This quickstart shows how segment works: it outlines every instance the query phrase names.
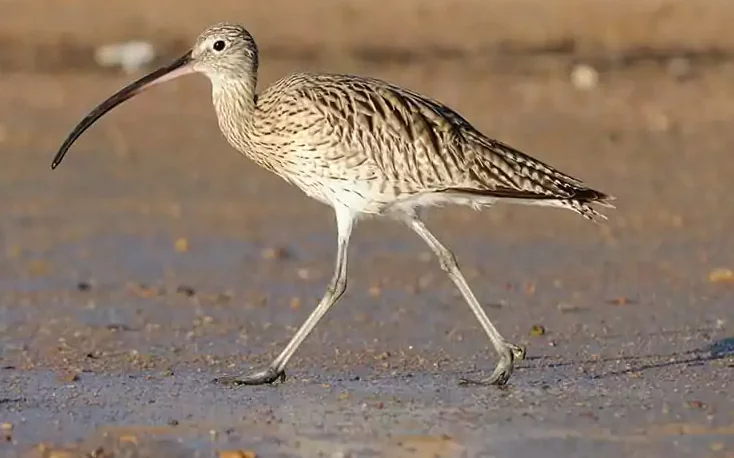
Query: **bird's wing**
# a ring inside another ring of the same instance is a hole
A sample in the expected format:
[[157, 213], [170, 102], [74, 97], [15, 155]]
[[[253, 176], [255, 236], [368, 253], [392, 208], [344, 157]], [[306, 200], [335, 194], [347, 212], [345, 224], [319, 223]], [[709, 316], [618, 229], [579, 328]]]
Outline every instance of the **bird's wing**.
[[605, 195], [589, 189], [578, 180], [505, 144], [483, 135], [458, 113], [443, 104], [412, 91], [379, 80], [342, 75], [315, 75], [296, 86], [299, 97], [322, 115], [338, 156], [362, 155], [366, 166], [376, 167], [383, 179], [390, 181], [404, 192], [446, 191], [454, 190], [504, 198], [529, 199], [565, 199], [604, 200]]

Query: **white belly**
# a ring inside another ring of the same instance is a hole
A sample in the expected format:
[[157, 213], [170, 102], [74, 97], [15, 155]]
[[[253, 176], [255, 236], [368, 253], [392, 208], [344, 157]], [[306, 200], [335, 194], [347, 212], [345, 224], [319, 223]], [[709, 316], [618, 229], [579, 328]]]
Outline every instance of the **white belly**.
[[294, 179], [294, 183], [300, 188], [309, 196], [326, 204], [331, 206], [340, 205], [347, 207], [357, 213], [372, 214], [378, 214], [395, 198], [383, 194], [376, 191], [374, 182], [365, 181], [361, 182], [357, 181], [324, 180], [317, 185], [299, 183]]

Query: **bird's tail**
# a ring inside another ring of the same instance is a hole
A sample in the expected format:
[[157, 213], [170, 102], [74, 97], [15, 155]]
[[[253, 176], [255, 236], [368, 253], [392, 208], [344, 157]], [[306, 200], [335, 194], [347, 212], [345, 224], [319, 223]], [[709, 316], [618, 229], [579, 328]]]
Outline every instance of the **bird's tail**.
[[598, 205], [608, 208], [615, 209], [616, 207], [612, 202], [617, 199], [614, 196], [588, 188], [580, 189], [570, 198], [561, 200], [563, 206], [579, 214], [587, 219], [597, 223], [608, 219], [605, 215], [596, 210], [592, 205]]

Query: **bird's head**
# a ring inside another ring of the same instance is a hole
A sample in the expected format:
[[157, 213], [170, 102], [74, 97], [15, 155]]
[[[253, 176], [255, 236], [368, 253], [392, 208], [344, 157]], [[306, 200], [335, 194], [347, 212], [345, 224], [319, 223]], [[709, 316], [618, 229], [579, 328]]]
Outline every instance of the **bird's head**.
[[175, 61], [146, 75], [122, 89], [94, 108], [71, 132], [53, 159], [52, 170], [58, 166], [73, 143], [96, 121], [119, 104], [156, 85], [194, 72], [203, 73], [216, 85], [229, 79], [252, 78], [256, 75], [258, 64], [258, 52], [254, 39], [244, 27], [229, 23], [219, 23], [209, 27], [201, 33], [191, 49]]
[[258, 52], [256, 44], [250, 33], [243, 27], [235, 24], [221, 23], [210, 27], [199, 36], [190, 53], [190, 64], [194, 71], [203, 73], [214, 82], [221, 79], [235, 79], [249, 76], [253, 72], [257, 72], [258, 62]]

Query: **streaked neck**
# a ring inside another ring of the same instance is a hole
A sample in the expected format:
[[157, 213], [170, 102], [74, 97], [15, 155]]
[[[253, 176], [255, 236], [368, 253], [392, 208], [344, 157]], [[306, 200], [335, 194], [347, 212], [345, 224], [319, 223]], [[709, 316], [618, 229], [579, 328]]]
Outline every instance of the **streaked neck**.
[[247, 78], [227, 79], [212, 79], [212, 96], [220, 128], [229, 142], [236, 148], [249, 155], [247, 151], [242, 151], [250, 148], [249, 139], [253, 125], [253, 118], [256, 106], [256, 77], [252, 76]]

